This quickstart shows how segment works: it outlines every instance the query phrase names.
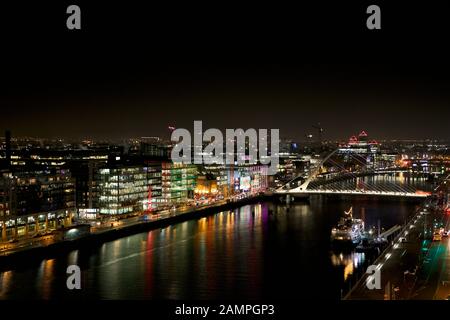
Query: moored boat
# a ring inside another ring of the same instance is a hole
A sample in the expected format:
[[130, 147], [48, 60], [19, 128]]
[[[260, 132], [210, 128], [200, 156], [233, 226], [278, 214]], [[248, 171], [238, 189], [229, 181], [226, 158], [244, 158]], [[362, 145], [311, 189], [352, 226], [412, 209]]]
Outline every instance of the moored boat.
[[353, 208], [351, 207], [348, 211], [344, 211], [345, 216], [341, 218], [337, 226], [332, 229], [331, 236], [331, 240], [333, 244], [346, 245], [357, 245], [361, 241], [364, 230], [364, 221], [361, 219], [357, 219], [353, 218]]

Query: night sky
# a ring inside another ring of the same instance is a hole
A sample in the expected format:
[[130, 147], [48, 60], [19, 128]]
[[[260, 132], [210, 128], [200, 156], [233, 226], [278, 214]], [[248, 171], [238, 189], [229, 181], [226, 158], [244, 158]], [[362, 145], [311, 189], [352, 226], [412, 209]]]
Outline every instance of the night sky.
[[279, 128], [282, 137], [301, 139], [308, 133], [315, 133], [312, 125], [321, 121], [327, 139], [343, 139], [365, 128], [376, 139], [450, 138], [450, 68], [448, 42], [450, 31], [443, 7], [380, 5], [382, 12], [382, 30], [368, 31], [365, 26], [367, 3], [292, 7], [274, 4], [248, 7], [204, 4], [142, 7], [136, 4], [103, 5], [78, 1], [82, 11], [82, 31], [68, 31], [65, 26], [65, 9], [70, 3], [20, 5], [8, 7], [1, 21], [2, 73], [0, 130], [11, 129], [15, 136], [32, 136], [74, 138], [114, 138], [166, 135], [169, 124], [192, 130], [193, 120], [203, 120], [204, 128]]

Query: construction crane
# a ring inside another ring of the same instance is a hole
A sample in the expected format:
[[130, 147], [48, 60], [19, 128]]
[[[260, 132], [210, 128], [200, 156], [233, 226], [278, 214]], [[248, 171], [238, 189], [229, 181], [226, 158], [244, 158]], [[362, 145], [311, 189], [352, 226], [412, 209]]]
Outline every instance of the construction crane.
[[319, 143], [322, 144], [322, 135], [324, 131], [324, 130], [321, 125], [320, 122], [316, 125], [314, 125], [311, 127], [318, 130]]

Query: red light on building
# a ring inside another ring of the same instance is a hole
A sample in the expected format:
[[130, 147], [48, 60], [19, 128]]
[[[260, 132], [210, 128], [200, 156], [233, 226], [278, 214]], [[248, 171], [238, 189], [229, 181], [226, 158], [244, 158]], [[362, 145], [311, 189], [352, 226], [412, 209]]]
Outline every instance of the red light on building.
[[350, 144], [354, 144], [358, 142], [358, 138], [356, 136], [352, 136], [351, 138], [350, 136], [349, 143]]
[[364, 130], [359, 133], [359, 137], [367, 137], [368, 135]]

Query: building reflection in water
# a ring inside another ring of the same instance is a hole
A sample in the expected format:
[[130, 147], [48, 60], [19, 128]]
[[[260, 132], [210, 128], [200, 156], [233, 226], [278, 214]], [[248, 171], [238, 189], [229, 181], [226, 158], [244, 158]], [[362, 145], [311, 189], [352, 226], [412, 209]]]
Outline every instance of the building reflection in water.
[[343, 267], [343, 278], [345, 282], [354, 274], [356, 270], [362, 266], [365, 260], [365, 254], [356, 252], [343, 253], [333, 252], [331, 255], [331, 261], [333, 266], [338, 267]]
[[150, 231], [147, 235], [146, 244], [145, 255], [142, 256], [144, 260], [143, 265], [145, 266], [144, 271], [145, 284], [144, 287], [144, 293], [145, 297], [152, 297], [153, 286], [154, 280], [153, 281], [154, 265], [153, 251], [154, 243], [154, 237], [155, 231]]
[[[332, 280], [333, 289], [346, 288], [363, 270], [372, 256], [359, 253], [329, 253], [329, 233], [324, 231], [324, 226], [334, 225], [343, 210], [348, 209], [347, 204], [323, 201], [316, 196], [308, 204], [300, 202], [292, 204], [288, 212], [284, 204], [266, 203], [251, 205], [193, 220], [111, 241], [94, 248], [74, 250], [69, 254], [24, 268], [25, 270], [0, 273], [0, 298], [28, 297], [33, 298], [54, 298], [92, 297], [106, 299], [231, 299], [235, 298], [258, 299], [262, 297], [291, 298], [291, 291], [283, 291], [288, 283], [293, 287], [304, 286], [309, 298], [317, 287], [314, 277], [327, 273], [324, 281]], [[364, 216], [368, 225], [375, 225], [379, 219], [386, 226], [402, 223], [409, 212], [414, 212], [415, 204], [372, 201], [354, 202], [354, 210]], [[65, 286], [67, 264], [76, 262], [83, 266], [83, 290], [69, 293]], [[311, 281], [305, 281], [299, 270], [311, 276]], [[330, 290], [326, 298], [335, 298], [336, 291]], [[316, 296], [323, 297], [322, 291]]]
[[0, 274], [0, 299], [4, 299], [8, 291], [9, 292], [10, 291], [12, 282], [12, 275], [13, 275], [12, 271], [6, 271], [1, 273]]
[[44, 260], [41, 264], [38, 273], [36, 284], [38, 286], [38, 290], [40, 290], [40, 297], [45, 300], [47, 300], [51, 298], [53, 278], [55, 274], [54, 265], [55, 267], [55, 259], [50, 259], [48, 260]]

